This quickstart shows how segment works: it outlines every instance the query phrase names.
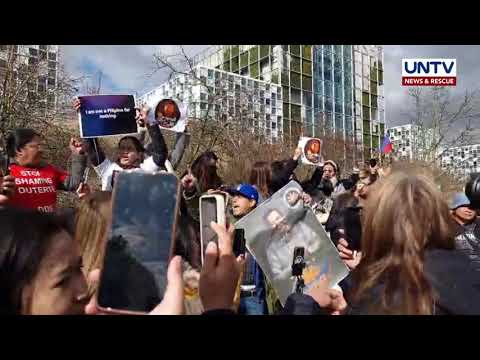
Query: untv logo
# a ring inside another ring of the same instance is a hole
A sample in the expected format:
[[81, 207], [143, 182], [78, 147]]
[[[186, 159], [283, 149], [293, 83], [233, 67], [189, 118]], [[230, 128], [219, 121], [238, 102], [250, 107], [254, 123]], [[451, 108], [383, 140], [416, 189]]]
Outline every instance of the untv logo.
[[456, 76], [457, 68], [456, 59], [402, 59], [402, 86], [456, 86]]

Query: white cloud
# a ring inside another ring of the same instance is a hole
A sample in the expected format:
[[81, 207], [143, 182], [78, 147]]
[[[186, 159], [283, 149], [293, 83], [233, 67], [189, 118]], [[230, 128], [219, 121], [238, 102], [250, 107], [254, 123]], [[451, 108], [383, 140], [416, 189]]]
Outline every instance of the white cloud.
[[[181, 52], [179, 47], [174, 45], [90, 45], [77, 46], [69, 45], [61, 47], [62, 55], [66, 68], [72, 75], [77, 76], [85, 75], [96, 76], [97, 71], [102, 71], [104, 81], [102, 88], [103, 92], [107, 92], [116, 89], [121, 92], [137, 92], [141, 93], [161, 83], [165, 77], [165, 72], [161, 72], [149, 77], [155, 68], [153, 58], [153, 54], [160, 51], [164, 54], [173, 54]], [[188, 55], [191, 56], [205, 48], [203, 45], [187, 45], [185, 48]]]

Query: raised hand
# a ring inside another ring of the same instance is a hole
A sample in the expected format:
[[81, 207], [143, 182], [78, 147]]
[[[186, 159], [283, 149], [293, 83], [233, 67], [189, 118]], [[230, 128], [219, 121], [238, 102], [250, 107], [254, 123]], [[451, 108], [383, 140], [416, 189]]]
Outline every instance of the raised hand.
[[302, 150], [299, 146], [298, 148], [296, 148], [294, 153], [293, 160], [295, 160], [295, 161], [299, 159], [302, 154]]
[[71, 138], [70, 141], [69, 146], [72, 153], [73, 154], [81, 155], [84, 154], [85, 150], [85, 147], [82, 141], [74, 138]]
[[224, 309], [232, 309], [234, 301], [235, 293], [240, 274], [245, 264], [244, 256], [242, 255], [237, 258], [233, 255], [234, 228], [231, 224], [228, 229], [225, 227], [212, 222], [211, 227], [218, 236], [218, 247], [214, 241], [209, 243], [206, 250], [204, 264], [201, 272], [199, 288], [200, 296], [205, 311]]
[[75, 98], [73, 102], [73, 106], [74, 110], [78, 112], [80, 110], [81, 106], [81, 102], [79, 98]]

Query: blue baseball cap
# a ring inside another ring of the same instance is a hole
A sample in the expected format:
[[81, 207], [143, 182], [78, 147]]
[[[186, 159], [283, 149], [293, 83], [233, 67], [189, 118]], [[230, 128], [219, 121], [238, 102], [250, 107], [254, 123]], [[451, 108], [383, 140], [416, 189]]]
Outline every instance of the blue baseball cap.
[[237, 195], [242, 196], [250, 200], [255, 200], [257, 204], [258, 203], [259, 195], [257, 189], [253, 186], [249, 184], [241, 184], [236, 187], [237, 188], [226, 189], [226, 192], [233, 196]]
[[463, 206], [468, 206], [471, 204], [469, 199], [468, 198], [465, 194], [466, 193], [455, 193], [450, 204], [450, 209], [453, 210]]

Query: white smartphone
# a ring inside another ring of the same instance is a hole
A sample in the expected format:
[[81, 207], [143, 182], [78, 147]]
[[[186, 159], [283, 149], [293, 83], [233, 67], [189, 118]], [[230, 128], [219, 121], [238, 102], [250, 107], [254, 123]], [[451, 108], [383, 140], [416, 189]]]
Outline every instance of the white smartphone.
[[201, 253], [202, 265], [204, 261], [205, 251], [207, 246], [210, 241], [214, 241], [218, 244], [218, 238], [216, 233], [211, 229], [210, 224], [212, 221], [217, 223], [220, 225], [225, 225], [226, 221], [226, 206], [224, 196], [219, 194], [211, 194], [207, 195], [201, 196], [199, 201], [200, 219], [200, 229]]

